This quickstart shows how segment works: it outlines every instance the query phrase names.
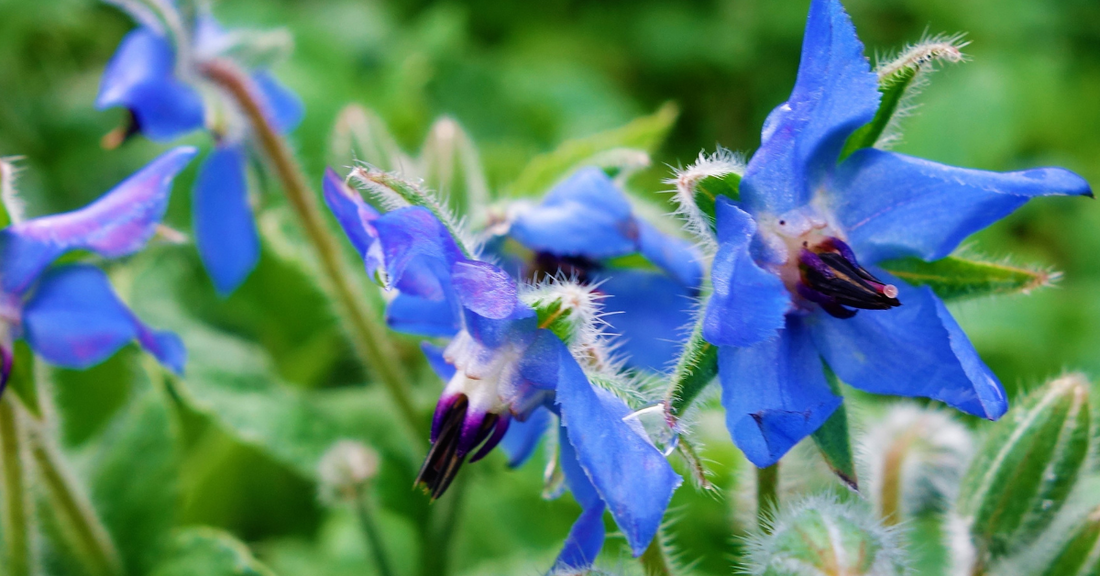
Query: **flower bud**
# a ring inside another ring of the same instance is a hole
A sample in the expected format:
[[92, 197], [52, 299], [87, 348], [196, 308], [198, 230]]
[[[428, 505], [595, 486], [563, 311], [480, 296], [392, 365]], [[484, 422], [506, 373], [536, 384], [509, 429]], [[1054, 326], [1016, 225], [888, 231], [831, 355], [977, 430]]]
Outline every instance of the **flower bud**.
[[893, 525], [930, 510], [942, 510], [947, 504], [955, 501], [959, 482], [973, 453], [972, 439], [966, 428], [943, 411], [923, 408], [910, 404], [899, 404], [889, 410], [882, 419], [869, 426], [863, 439], [863, 451], [868, 467], [869, 495], [884, 523]]
[[888, 576], [906, 574], [906, 565], [894, 531], [879, 524], [869, 510], [854, 504], [839, 503], [834, 497], [810, 497], [780, 512], [770, 535], [755, 535], [750, 542], [749, 564], [747, 573], [757, 576], [801, 576], [807, 574], [831, 574], [851, 576]]
[[972, 463], [962, 484], [958, 506], [959, 513], [969, 521], [971, 536], [981, 556], [979, 562], [994, 560], [1032, 541], [1047, 528], [1073, 488], [1088, 453], [1090, 420], [1087, 383], [1081, 375], [1070, 375], [1058, 379], [1037, 390], [993, 427], [990, 435]]
[[1092, 576], [1100, 573], [1100, 505], [1088, 511], [1087, 515], [1076, 525], [1049, 567], [1043, 572], [1041, 576]]
[[375, 450], [356, 441], [342, 440], [335, 443], [321, 458], [318, 470], [322, 500], [333, 503], [345, 500], [355, 500], [362, 485], [377, 475], [379, 466], [379, 456]]

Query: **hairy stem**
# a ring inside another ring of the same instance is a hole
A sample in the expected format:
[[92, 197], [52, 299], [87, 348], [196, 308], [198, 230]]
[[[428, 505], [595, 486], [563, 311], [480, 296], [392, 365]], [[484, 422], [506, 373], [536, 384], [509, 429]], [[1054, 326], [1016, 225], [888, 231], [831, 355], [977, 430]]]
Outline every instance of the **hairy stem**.
[[369, 546], [378, 573], [382, 576], [394, 576], [394, 572], [383, 543], [380, 528], [375, 520], [375, 510], [365, 487], [359, 489], [355, 499], [355, 506], [358, 517]]
[[778, 492], [779, 476], [779, 464], [777, 463], [769, 467], [757, 469], [757, 505], [758, 523], [761, 530], [766, 533], [770, 533], [772, 525], [772, 520], [778, 510], [779, 500]]
[[901, 520], [901, 487], [903, 466], [910, 447], [917, 436], [915, 430], [911, 430], [894, 441], [886, 452], [881, 473], [882, 481], [880, 494], [881, 508], [880, 512], [883, 523], [888, 526], [893, 526], [899, 524]]
[[82, 556], [85, 564], [91, 573], [104, 576], [122, 574], [121, 561], [108, 533], [85, 495], [79, 491], [76, 482], [66, 470], [57, 449], [49, 444], [40, 424], [30, 436], [31, 448], [40, 480], [50, 496], [51, 509], [57, 516], [57, 520]]
[[659, 532], [651, 542], [639, 559], [643, 568], [643, 572], [645, 576], [673, 576], [674, 570], [672, 564], [665, 551], [661, 543], [661, 535]]
[[25, 416], [16, 404], [11, 392], [0, 400], [0, 448], [2, 452], [3, 512], [2, 523], [4, 538], [4, 556], [8, 576], [29, 576], [35, 573], [32, 541], [33, 519], [26, 466], [30, 458], [25, 448], [27, 439]]
[[417, 439], [420, 420], [407, 387], [410, 380], [396, 359], [397, 355], [383, 328], [376, 320], [358, 294], [358, 289], [341, 255], [339, 245], [322, 217], [314, 191], [307, 183], [307, 179], [285, 140], [271, 124], [251, 79], [235, 65], [229, 62], [216, 60], [203, 64], [203, 74], [223, 88], [234, 98], [250, 121], [260, 147], [270, 162], [312, 245], [339, 309], [339, 317], [348, 321], [354, 347], [362, 362], [378, 376], [393, 398], [412, 434]]

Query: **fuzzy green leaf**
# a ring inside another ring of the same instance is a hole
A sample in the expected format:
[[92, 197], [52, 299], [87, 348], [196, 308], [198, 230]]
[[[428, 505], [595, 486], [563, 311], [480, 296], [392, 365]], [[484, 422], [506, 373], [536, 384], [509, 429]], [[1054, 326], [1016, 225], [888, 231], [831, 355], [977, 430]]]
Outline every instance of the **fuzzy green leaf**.
[[670, 412], [675, 416], [680, 416], [715, 377], [718, 372], [717, 347], [707, 341], [703, 336], [702, 319], [700, 318], [693, 330], [692, 334], [683, 349], [671, 377], [671, 383], [667, 396]]
[[1048, 527], [1075, 484], [1078, 473], [1089, 452], [1090, 424], [1088, 385], [1080, 375], [1071, 375], [1056, 380], [1036, 391], [994, 425], [990, 435], [972, 463], [962, 483], [958, 506], [961, 514], [972, 519], [970, 531], [981, 553], [989, 559], [996, 559], [1034, 540]]
[[[858, 490], [858, 479], [851, 444], [850, 435], [845, 403], [842, 403], [824, 424], [813, 433], [812, 437], [827, 464], [842, 482], [854, 490]], [[841, 391], [838, 379], [830, 369], [826, 369], [827, 380], [834, 394], [841, 395]]]
[[928, 262], [915, 258], [896, 259], [879, 263], [879, 267], [910, 284], [917, 286], [928, 286], [939, 296], [945, 300], [953, 300], [999, 294], [1024, 293], [1049, 285], [1057, 278], [1057, 274], [1035, 269], [985, 262], [951, 256], [944, 259]]
[[1100, 573], [1100, 506], [1088, 511], [1087, 515], [1076, 525], [1053, 561], [1042, 576], [1090, 576]]
[[152, 573], [153, 576], [192, 576], [196, 575], [211, 576], [274, 576], [273, 572], [257, 560], [245, 544], [226, 532], [210, 528], [192, 528], [180, 532], [176, 537], [170, 554], [157, 567]]
[[882, 95], [879, 108], [871, 122], [858, 129], [849, 137], [841, 154], [841, 161], [857, 150], [874, 146], [887, 128], [898, 109], [907, 91], [918, 74], [919, 68], [903, 68], [893, 77], [880, 81], [880, 91]]
[[161, 370], [151, 359], [143, 358], [148, 374], [140, 370], [130, 402], [88, 449], [88, 460], [91, 464], [89, 484], [93, 503], [117, 546], [128, 573], [142, 574], [148, 571], [163, 552], [175, 523], [179, 497], [180, 431], [166, 394], [157, 383], [150, 381], [149, 376], [158, 378]]
[[600, 155], [616, 149], [628, 148], [652, 153], [662, 144], [680, 114], [678, 109], [673, 103], [667, 103], [651, 115], [638, 118], [621, 127], [583, 138], [566, 141], [553, 151], [533, 158], [504, 194], [515, 197], [542, 195], [556, 182], [578, 167], [591, 163]]
[[0, 158], [0, 229], [9, 226], [13, 221], [12, 212], [19, 209], [13, 204], [17, 203], [15, 189], [16, 169], [12, 158]]

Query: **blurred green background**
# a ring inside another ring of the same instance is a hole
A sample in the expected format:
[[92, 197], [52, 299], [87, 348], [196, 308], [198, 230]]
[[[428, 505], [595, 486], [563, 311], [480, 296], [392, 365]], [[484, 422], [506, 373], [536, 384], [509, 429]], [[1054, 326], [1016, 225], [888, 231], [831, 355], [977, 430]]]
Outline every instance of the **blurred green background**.
[[[717, 145], [750, 153], [759, 142], [759, 126], [793, 86], [808, 0], [436, 1], [394, 0], [221, 0], [214, 12], [228, 27], [286, 27], [295, 37], [296, 51], [275, 72], [303, 98], [308, 113], [292, 139], [311, 177], [321, 179], [336, 113], [349, 102], [375, 109], [407, 149], [416, 150], [434, 118], [444, 113], [457, 118], [478, 143], [491, 184], [509, 184], [530, 158], [566, 140], [613, 128], [671, 101], [682, 111], [669, 139], [634, 186], [662, 202], [670, 167], [685, 166]], [[225, 528], [253, 545], [259, 557], [281, 574], [364, 574], [371, 570], [351, 513], [318, 504], [313, 467], [320, 452], [333, 437], [354, 436], [378, 447], [386, 456], [378, 485], [388, 537], [402, 574], [424, 569], [422, 558], [436, 554], [457, 574], [536, 574], [548, 565], [578, 509], [570, 500], [543, 502], [539, 459], [512, 473], [498, 455], [468, 470], [451, 551], [429, 547], [416, 518], [445, 523], [447, 499], [431, 507], [409, 487], [418, 459], [388, 415], [386, 401], [356, 363], [305, 264], [286, 256], [297, 248], [292, 234], [265, 236], [265, 257], [245, 286], [227, 301], [217, 300], [191, 249], [161, 246], [114, 271], [135, 306], [184, 334], [193, 355], [184, 392], [171, 388], [163, 447], [174, 455], [162, 465], [163, 480], [147, 490], [171, 489], [157, 504], [129, 503], [141, 522], [120, 513], [104, 513], [116, 536], [128, 526], [204, 524]], [[1100, 183], [1100, 4], [1093, 0], [847, 0], [847, 6], [870, 55], [888, 55], [927, 34], [966, 32], [968, 61], [933, 73], [896, 150], [951, 164], [999, 171], [1058, 164]], [[92, 200], [164, 148], [138, 138], [116, 151], [101, 150], [98, 139], [121, 122], [121, 110], [97, 111], [93, 105], [101, 71], [132, 22], [115, 8], [87, 0], [0, 1], [0, 155], [23, 155], [20, 188], [32, 216], [74, 208]], [[954, 306], [958, 319], [1010, 392], [1027, 389], [1069, 368], [1100, 376], [1100, 209], [1089, 200], [1054, 198], [1036, 201], [968, 242], [969, 249], [993, 257], [1048, 267], [1065, 273], [1058, 286], [1027, 295], [970, 301]], [[57, 370], [53, 391], [61, 416], [63, 442], [89, 480], [94, 499], [112, 492], [96, 450], [111, 450], [146, 384], [132, 374], [140, 356], [132, 350], [83, 375]], [[717, 498], [682, 488], [674, 502], [675, 540], [702, 574], [729, 574], [738, 521], [734, 467], [741, 465], [717, 414], [704, 414], [700, 429], [720, 487]], [[167, 224], [187, 231], [193, 166], [178, 180]], [[426, 408], [439, 385], [420, 368], [413, 340], [401, 340]], [[230, 355], [235, 377], [204, 372], [204, 358], [223, 363]], [[281, 200], [270, 193], [264, 201], [277, 221]], [[620, 553], [613, 542], [607, 555], [613, 564]], [[199, 134], [189, 141], [210, 146]]]

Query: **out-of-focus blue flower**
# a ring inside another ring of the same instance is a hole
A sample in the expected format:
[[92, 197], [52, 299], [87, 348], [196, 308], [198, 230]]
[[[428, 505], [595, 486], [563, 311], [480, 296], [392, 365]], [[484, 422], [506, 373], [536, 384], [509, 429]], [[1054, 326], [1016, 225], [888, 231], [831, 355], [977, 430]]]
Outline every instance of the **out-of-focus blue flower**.
[[443, 494], [465, 461], [478, 461], [503, 441], [514, 465], [526, 459], [550, 425], [551, 413], [560, 417], [560, 464], [570, 488], [584, 510], [570, 533], [556, 567], [584, 568], [592, 564], [604, 541], [603, 512], [609, 509], [636, 555], [641, 554], [656, 533], [673, 491], [681, 481], [661, 453], [624, 419], [631, 411], [616, 395], [591, 384], [582, 367], [559, 337], [540, 325], [536, 312], [520, 300], [516, 280], [497, 266], [466, 257], [444, 225], [426, 208], [408, 207], [381, 215], [329, 170], [323, 183], [326, 202], [363, 258], [370, 276], [381, 279], [398, 294], [389, 305], [387, 320], [394, 329], [424, 335], [453, 337], [445, 350], [424, 344], [430, 363], [447, 383], [435, 412], [431, 433], [432, 446], [416, 481], [434, 498]]
[[905, 285], [873, 265], [885, 259], [910, 256], [932, 261], [946, 256], [968, 235], [1011, 213], [1034, 196], [1091, 194], [1088, 184], [1072, 172], [1052, 167], [1000, 174], [959, 168], [867, 147], [840, 160], [847, 137], [874, 118], [880, 99], [878, 84], [848, 16], [837, 0], [813, 0], [810, 10], [796, 85], [788, 101], [775, 109], [764, 123], [761, 146], [747, 166], [736, 202], [720, 196], [715, 210], [719, 247], [712, 268], [714, 292], [705, 309], [704, 336], [719, 347], [719, 368], [728, 428], [739, 447], [756, 466], [771, 466], [796, 443], [822, 425], [842, 401], [830, 389], [823, 372], [826, 363], [842, 381], [868, 392], [934, 398], [980, 418], [997, 419], [1008, 408], [1004, 391], [939, 298], [929, 288]]
[[[588, 167], [579, 170], [555, 187], [538, 204], [516, 205], [506, 235], [534, 253], [528, 262], [504, 256], [505, 265], [521, 276], [536, 279], [561, 272], [597, 286], [607, 297], [602, 303], [611, 332], [620, 335], [615, 339], [629, 366], [658, 371], [667, 368], [682, 346], [702, 277], [701, 256], [687, 240], [663, 233], [636, 215], [625, 193], [600, 168]], [[638, 254], [654, 265], [653, 269], [616, 267], [611, 260]]]
[[[154, 27], [146, 23], [126, 35], [104, 71], [96, 104], [99, 109], [123, 107], [129, 110], [131, 124], [125, 128], [126, 136], [141, 133], [153, 140], [168, 141], [196, 130], [208, 129], [215, 138], [215, 148], [204, 161], [193, 191], [193, 226], [200, 257], [219, 294], [226, 295], [235, 290], [247, 277], [258, 262], [260, 253], [259, 238], [249, 202], [246, 175], [248, 128], [234, 111], [233, 104], [221, 98], [218, 88], [204, 79], [202, 72], [203, 61], [229, 57], [237, 42], [233, 31], [225, 31], [207, 10], [201, 8], [189, 26], [177, 31], [187, 42], [175, 42], [165, 27]], [[292, 130], [300, 121], [304, 112], [298, 97], [276, 81], [266, 68], [250, 71], [254, 86], [275, 128], [284, 132]], [[177, 11], [165, 19], [182, 23], [187, 20]]]
[[7, 381], [12, 367], [14, 340], [22, 338], [47, 362], [69, 368], [86, 368], [102, 362], [127, 343], [135, 340], [173, 372], [182, 373], [187, 354], [180, 339], [173, 333], [157, 331], [146, 326], [117, 298], [102, 270], [83, 263], [49, 267], [59, 256], [74, 250], [87, 250], [106, 258], [118, 258], [139, 251], [152, 236], [166, 209], [174, 176], [197, 154], [194, 148], [182, 147], [169, 151], [88, 206], [75, 211], [15, 223], [0, 232], [0, 391]]

